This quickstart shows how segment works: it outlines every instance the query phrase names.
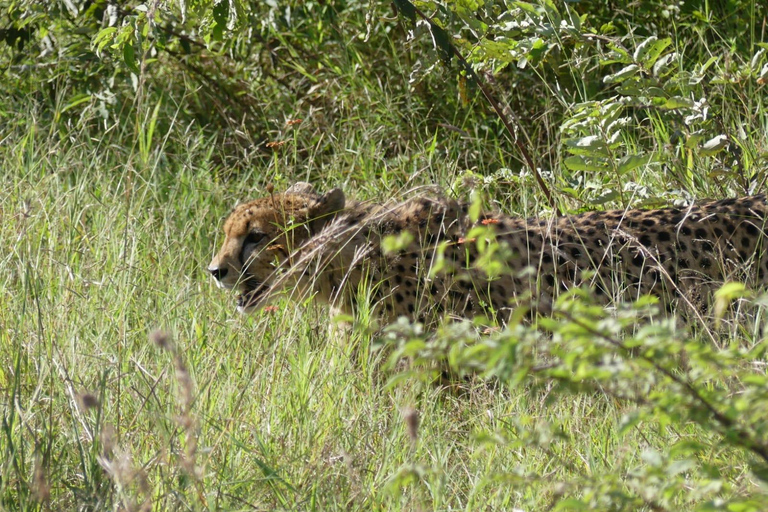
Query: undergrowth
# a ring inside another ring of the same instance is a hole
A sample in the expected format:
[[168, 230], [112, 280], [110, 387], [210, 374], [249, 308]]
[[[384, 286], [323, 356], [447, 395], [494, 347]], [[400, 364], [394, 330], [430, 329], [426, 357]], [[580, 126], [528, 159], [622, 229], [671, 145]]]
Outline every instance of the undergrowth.
[[[430, 337], [410, 324], [375, 333], [358, 322], [351, 330], [329, 329], [328, 310], [310, 301], [247, 317], [235, 315], [232, 300], [213, 287], [204, 270], [220, 238], [221, 221], [236, 202], [302, 179], [344, 188], [346, 195], [360, 199], [404, 198], [412, 187], [435, 184], [463, 200], [478, 191], [490, 207], [521, 215], [551, 214], [553, 209], [483, 98], [431, 52], [441, 39], [385, 9], [351, 2], [349, 8], [305, 1], [292, 20], [272, 6], [259, 7], [274, 24], [252, 31], [252, 47], [237, 36], [206, 47], [203, 33], [165, 21], [190, 37], [197, 53], [181, 56], [183, 44], [174, 34], [136, 40], [135, 70], [123, 63], [124, 47], [98, 55], [91, 38], [105, 28], [96, 14], [20, 16], [22, 2], [4, 13], [0, 105], [0, 439], [0, 510], [586, 510], [761, 510], [765, 501], [764, 419], [767, 405], [760, 306], [744, 323], [681, 326], [656, 319], [642, 304], [610, 314], [591, 305], [588, 292], [564, 298], [553, 319], [481, 335], [463, 325], [449, 325]], [[436, 25], [460, 36], [452, 41], [517, 116], [524, 141], [562, 211], [663, 204], [695, 198], [764, 192], [768, 122], [765, 103], [764, 9], [756, 2], [735, 2], [733, 12], [664, 5], [668, 13], [638, 9], [632, 16], [595, 3], [577, 29], [570, 8], [544, 2], [528, 14], [526, 26], [493, 24], [495, 3], [486, 12], [434, 9]], [[421, 375], [436, 359], [462, 375], [456, 392], [433, 386]], [[507, 62], [499, 50], [504, 37], [527, 43]], [[141, 9], [119, 15], [138, 26]], [[50, 41], [59, 41], [61, 52], [43, 52]], [[393, 351], [409, 362], [388, 364]], [[661, 49], [652, 61], [643, 46]], [[14, 35], [30, 28], [24, 45]], [[566, 23], [553, 26], [553, 9]], [[334, 50], [316, 52], [329, 39]]]

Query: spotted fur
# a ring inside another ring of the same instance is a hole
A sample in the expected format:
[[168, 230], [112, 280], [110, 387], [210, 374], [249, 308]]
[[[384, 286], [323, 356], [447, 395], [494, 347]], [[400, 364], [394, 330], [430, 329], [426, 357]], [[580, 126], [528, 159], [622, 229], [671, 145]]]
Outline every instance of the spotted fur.
[[[297, 183], [284, 193], [271, 195], [237, 206], [224, 223], [224, 242], [208, 269], [222, 288], [239, 288], [238, 308], [245, 312], [270, 303], [276, 295], [285, 294], [299, 299], [311, 294], [347, 313], [354, 314], [362, 297], [388, 322], [402, 316], [424, 321], [451, 316], [469, 318], [480, 314], [501, 322], [522, 302], [543, 310], [564, 290], [587, 284], [606, 302], [649, 294], [657, 295], [668, 309], [681, 302], [700, 307], [715, 286], [727, 280], [746, 280], [754, 285], [764, 284], [768, 277], [768, 258], [764, 247], [767, 200], [763, 195], [651, 210], [632, 209], [594, 212], [550, 218], [516, 218], [486, 212], [473, 219], [467, 206], [446, 198], [418, 197], [394, 204], [376, 204], [347, 200], [339, 188], [320, 195], [307, 183]], [[388, 235], [406, 244], [388, 252], [383, 241]]]

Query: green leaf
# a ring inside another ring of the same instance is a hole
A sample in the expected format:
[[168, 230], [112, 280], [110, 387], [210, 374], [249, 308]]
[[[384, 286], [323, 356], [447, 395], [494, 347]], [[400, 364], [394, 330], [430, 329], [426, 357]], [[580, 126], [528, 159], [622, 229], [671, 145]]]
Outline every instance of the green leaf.
[[619, 436], [624, 436], [628, 432], [634, 428], [640, 423], [642, 419], [642, 415], [637, 411], [633, 411], [623, 415], [620, 420], [618, 432]]
[[704, 143], [700, 149], [699, 153], [703, 156], [711, 156], [717, 153], [723, 149], [727, 144], [729, 139], [727, 135], [719, 135]]
[[430, 22], [430, 32], [432, 36], [434, 46], [440, 58], [445, 65], [449, 65], [453, 54], [453, 50], [449, 35], [440, 27], [435, 24]]
[[600, 172], [608, 169], [608, 165], [601, 165], [588, 158], [581, 156], [571, 156], [563, 160], [564, 165], [571, 170], [577, 171]]
[[533, 66], [537, 66], [543, 59], [549, 49], [547, 43], [540, 38], [536, 38], [533, 42], [527, 56]]
[[575, 31], [580, 32], [581, 30], [581, 19], [577, 13], [566, 3], [564, 5], [568, 19], [571, 25]]
[[586, 503], [580, 500], [573, 498], [569, 498], [558, 501], [556, 506], [551, 510], [558, 511], [591, 510], [591, 507]]
[[636, 46], [635, 51], [633, 55], [633, 60], [636, 62], [640, 62], [644, 58], [649, 47], [651, 45], [658, 39], [656, 36], [650, 36], [642, 42]]
[[73, 108], [82, 103], [86, 102], [90, 100], [92, 96], [89, 94], [77, 94], [71, 98], [69, 102], [61, 110], [61, 114]]
[[636, 62], [640, 62], [647, 67], [653, 66], [656, 61], [663, 51], [672, 43], [671, 38], [666, 38], [659, 40], [655, 36], [651, 36], [636, 47], [633, 57]]
[[696, 466], [695, 460], [691, 459], [684, 459], [680, 460], [674, 461], [667, 465], [666, 470], [667, 475], [672, 476], [687, 472]]
[[412, 22], [415, 22], [417, 17], [417, 12], [415, 8], [412, 3], [407, 0], [394, 0], [395, 6], [399, 13], [407, 18]]
[[647, 448], [642, 451], [640, 455], [641, 459], [645, 461], [649, 466], [654, 467], [661, 467], [663, 463], [663, 455], [657, 450], [653, 448]]
[[612, 21], [609, 21], [609, 22], [602, 24], [598, 32], [599, 34], [604, 35], [612, 34], [615, 32], [616, 28]]
[[682, 108], [689, 108], [694, 106], [694, 101], [687, 98], [679, 97], [670, 97], [666, 101], [660, 108], [667, 110], [672, 110]]
[[[729, 503], [726, 510], [730, 512], [760, 512], [764, 510], [765, 503], [754, 500], [745, 500], [747, 501]], [[766, 478], [760, 478], [764, 481], [768, 481]]]
[[723, 317], [729, 306], [733, 301], [739, 298], [749, 296], [751, 293], [743, 283], [737, 282], [727, 282], [716, 291], [714, 295], [715, 299], [714, 308], [713, 312], [715, 319], [719, 321]]
[[628, 81], [618, 86], [616, 90], [619, 94], [632, 97], [662, 97], [666, 98], [666, 94], [664, 90], [658, 87], [648, 87], [643, 84], [642, 81], [637, 82], [633, 81]]
[[532, 17], [536, 19], [540, 18], [540, 12], [538, 7], [528, 2], [517, 1], [512, 4], [521, 9], [527, 13]]
[[731, 300], [745, 296], [749, 293], [747, 287], [742, 282], [727, 282], [721, 286], [718, 290], [716, 290], [714, 295], [716, 299], [724, 299]]
[[541, 0], [541, 4], [544, 8], [548, 16], [550, 22], [554, 25], [559, 27], [562, 18], [555, 4], [552, 0]]
[[667, 93], [662, 88], [658, 87], [647, 87], [644, 91], [645, 95], [654, 98], [667, 98]]
[[655, 41], [648, 49], [643, 62], [646, 66], [650, 66], [654, 65], [659, 57], [663, 52], [666, 48], [670, 46], [672, 42], [672, 38], [666, 38]]
[[677, 54], [673, 52], [668, 54], [657, 60], [653, 66], [652, 72], [655, 77], [663, 76], [665, 70], [668, 72], [667, 68], [669, 63], [674, 61], [677, 55]]
[[117, 27], [108, 27], [99, 31], [97, 35], [93, 39], [92, 45], [96, 47], [99, 52], [108, 44], [113, 40], [114, 36], [117, 31]]
[[685, 144], [686, 148], [693, 148], [697, 147], [699, 143], [704, 137], [704, 130], [698, 130], [698, 131], [691, 133], [688, 137]]
[[475, 222], [479, 219], [482, 207], [482, 204], [479, 197], [475, 196], [472, 201], [469, 208], [468, 214], [471, 220]]
[[709, 58], [706, 62], [698, 71], [698, 73], [703, 73], [713, 64], [719, 60], [719, 57], [715, 56]]
[[604, 83], [619, 83], [637, 74], [640, 68], [637, 64], [632, 64], [623, 68], [618, 72], [604, 77], [603, 80]]
[[572, 139], [566, 139], [565, 144], [571, 153], [577, 155], [583, 155], [600, 157], [609, 155], [607, 143], [599, 136], [594, 135]]
[[215, 5], [212, 12], [215, 23], [210, 34], [213, 40], [220, 41], [223, 39], [223, 34], [229, 18], [229, 1], [221, 1]]
[[682, 440], [675, 443], [671, 446], [668, 452], [671, 457], [687, 456], [696, 455], [707, 449], [708, 446], [696, 440], [687, 439], [689, 440]]
[[639, 167], [645, 166], [654, 161], [653, 154], [636, 154], [634, 155], [627, 155], [619, 160], [618, 169], [619, 174], [623, 174], [633, 170]]
[[400, 234], [386, 236], [382, 241], [382, 247], [384, 254], [391, 254], [401, 250], [403, 250], [410, 246], [414, 239], [412, 233], [403, 230]]
[[128, 68], [134, 73], [138, 75], [140, 72], [139, 68], [138, 68], [135, 56], [135, 50], [133, 45], [131, 42], [127, 42], [127, 43], [123, 45], [123, 59]]
[[768, 376], [762, 375], [749, 374], [741, 377], [741, 381], [746, 384], [751, 384], [749, 385], [761, 387], [768, 385]]
[[610, 43], [609, 42], [608, 47], [611, 51], [609, 58], [609, 60], [601, 61], [601, 64], [617, 63], [628, 64], [632, 63], [629, 53], [623, 48]]

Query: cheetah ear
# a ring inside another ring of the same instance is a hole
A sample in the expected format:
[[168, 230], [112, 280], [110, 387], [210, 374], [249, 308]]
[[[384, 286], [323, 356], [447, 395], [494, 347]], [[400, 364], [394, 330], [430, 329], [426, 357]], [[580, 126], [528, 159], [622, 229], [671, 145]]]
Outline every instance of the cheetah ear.
[[288, 194], [302, 195], [317, 196], [313, 186], [307, 182], [297, 182], [288, 188], [285, 193]]
[[317, 233], [329, 222], [334, 218], [337, 213], [344, 209], [345, 205], [345, 195], [341, 189], [337, 188], [326, 193], [317, 199], [309, 206], [308, 215], [310, 227], [313, 233]]

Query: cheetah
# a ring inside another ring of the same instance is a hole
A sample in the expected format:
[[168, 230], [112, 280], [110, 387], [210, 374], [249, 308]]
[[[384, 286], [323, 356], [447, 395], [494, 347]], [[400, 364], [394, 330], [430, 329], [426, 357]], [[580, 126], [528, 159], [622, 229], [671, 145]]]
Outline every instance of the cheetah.
[[548, 218], [513, 218], [444, 198], [420, 196], [399, 203], [379, 204], [349, 200], [339, 188], [320, 194], [308, 183], [298, 182], [281, 194], [274, 193], [237, 206], [224, 222], [224, 243], [207, 268], [220, 288], [239, 290], [238, 311], [247, 312], [266, 306], [282, 295], [301, 300], [310, 294], [333, 306], [337, 312], [354, 315], [364, 302], [387, 324], [402, 316], [424, 323], [440, 319], [485, 317], [495, 322], [505, 322], [514, 309], [524, 303], [532, 310], [544, 311], [557, 295], [576, 286], [590, 286], [605, 303], [652, 293], [669, 310], [681, 303], [705, 302], [711, 291], [726, 280], [741, 280], [753, 285], [765, 284], [768, 273], [768, 256], [764, 246], [767, 203], [764, 195], [696, 203], [686, 207], [600, 211]]

